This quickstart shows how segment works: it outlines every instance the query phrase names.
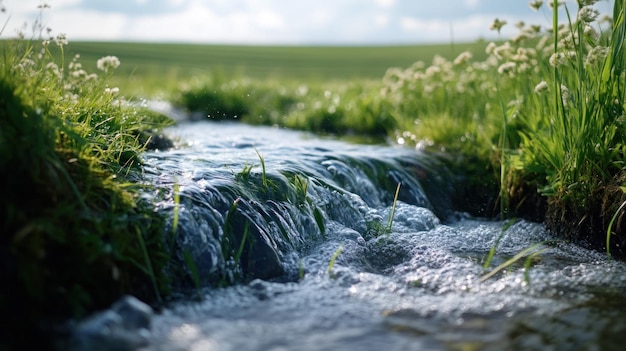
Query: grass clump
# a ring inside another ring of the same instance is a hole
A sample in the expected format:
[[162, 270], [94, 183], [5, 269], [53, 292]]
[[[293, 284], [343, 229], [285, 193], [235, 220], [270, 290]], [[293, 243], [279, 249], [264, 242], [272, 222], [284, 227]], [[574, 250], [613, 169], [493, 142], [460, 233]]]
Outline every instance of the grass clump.
[[[469, 54], [461, 55], [452, 62], [436, 58], [430, 66], [418, 63], [407, 69], [390, 71], [385, 79], [388, 93], [397, 104], [396, 110], [405, 126], [404, 137], [422, 144], [426, 139], [432, 144], [479, 160], [478, 164], [491, 170], [499, 185], [500, 214], [504, 216], [527, 215], [533, 208], [542, 216], [547, 202], [547, 222], [550, 227], [570, 239], [592, 242], [596, 248], [603, 248], [607, 228], [624, 197], [620, 187], [624, 181], [624, 96], [626, 89], [624, 74], [624, 1], [615, 1], [612, 20], [600, 18], [593, 6], [596, 1], [579, 1], [575, 13], [557, 1], [550, 1], [551, 8], [546, 8], [554, 20], [546, 27], [518, 23], [519, 35], [508, 41], [487, 44], [486, 51], [489, 56], [484, 62], [471, 62]], [[614, 225], [614, 248], [623, 247], [624, 237]], [[535, 2], [536, 8], [541, 8], [543, 2]], [[464, 170], [472, 167], [462, 162]]]
[[[152, 205], [141, 200], [137, 196], [140, 185], [135, 182], [141, 163], [140, 154], [148, 142], [150, 133], [168, 124], [169, 119], [130, 104], [119, 95], [118, 89], [107, 86], [107, 79], [120, 62], [114, 57], [104, 57], [98, 63], [101, 74], [88, 73], [83, 69], [78, 56], [67, 61], [63, 53], [67, 42], [62, 34], [48, 40], [30, 40], [21, 38], [2, 41], [4, 55], [0, 60], [0, 171], [2, 175], [0, 211], [0, 268], [6, 289], [0, 291], [0, 309], [5, 316], [12, 316], [11, 324], [2, 328], [0, 345], [11, 348], [13, 342], [42, 342], [32, 334], [52, 322], [79, 316], [108, 305], [124, 293], [130, 293], [150, 301], [156, 301], [162, 293], [167, 291], [167, 282], [161, 269], [168, 259], [160, 236], [165, 221], [152, 210]], [[60, 54], [54, 56], [49, 49], [54, 45]]]

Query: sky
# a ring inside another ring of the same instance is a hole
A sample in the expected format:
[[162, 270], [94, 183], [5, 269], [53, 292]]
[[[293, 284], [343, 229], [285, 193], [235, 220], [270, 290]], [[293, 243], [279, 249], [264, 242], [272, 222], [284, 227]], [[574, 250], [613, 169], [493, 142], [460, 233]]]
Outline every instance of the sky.
[[[507, 39], [519, 31], [512, 24], [522, 21], [528, 24], [539, 24], [547, 27], [551, 22], [551, 12], [545, 7], [536, 12], [529, 7], [529, 0], [42, 0], [0, 0], [5, 11], [0, 14], [0, 19], [7, 24], [0, 37], [12, 37], [20, 30], [27, 36], [33, 36], [32, 24], [40, 17], [45, 26], [52, 29], [52, 34], [66, 34], [69, 40], [179, 42], [228, 44], [285, 45], [345, 45], [446, 43], [498, 38], [498, 34], [488, 28], [496, 17], [509, 23], [502, 29], [501, 38]], [[609, 13], [613, 0], [602, 0], [595, 6], [604, 13]], [[576, 10], [576, 0], [567, 0], [569, 8]], [[42, 4], [46, 5], [43, 11], [39, 8]]]

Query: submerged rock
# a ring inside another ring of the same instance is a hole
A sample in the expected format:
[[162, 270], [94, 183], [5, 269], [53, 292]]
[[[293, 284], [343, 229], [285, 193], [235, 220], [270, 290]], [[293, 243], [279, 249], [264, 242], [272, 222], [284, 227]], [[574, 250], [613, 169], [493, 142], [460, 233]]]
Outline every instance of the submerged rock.
[[153, 311], [151, 307], [136, 298], [126, 295], [119, 300], [109, 309], [95, 314], [80, 323], [74, 330], [70, 350], [75, 351], [87, 351], [112, 350], [119, 351], [134, 350], [148, 345], [151, 334], [150, 328], [153, 315]]

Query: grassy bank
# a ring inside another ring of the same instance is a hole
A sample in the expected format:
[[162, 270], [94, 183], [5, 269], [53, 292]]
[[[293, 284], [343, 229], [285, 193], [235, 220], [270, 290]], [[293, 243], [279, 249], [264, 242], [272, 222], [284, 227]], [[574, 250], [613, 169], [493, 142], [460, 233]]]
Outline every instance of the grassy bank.
[[[447, 153], [451, 166], [467, 175], [467, 196], [461, 193], [459, 203], [468, 205], [466, 209], [481, 215], [522, 216], [545, 221], [551, 229], [569, 239], [585, 243], [623, 257], [626, 234], [622, 228], [622, 203], [626, 198], [624, 194], [624, 101], [626, 90], [624, 74], [624, 1], [616, 1], [611, 19], [601, 18], [593, 7], [594, 1], [580, 1], [577, 8], [566, 8], [558, 2], [533, 1], [530, 6], [553, 14], [552, 22], [535, 24], [493, 22], [492, 26], [495, 31], [505, 25], [517, 25], [520, 34], [509, 40], [481, 45], [485, 57], [466, 50], [452, 58], [439, 55], [387, 70], [381, 80], [321, 83], [293, 80], [233, 79], [218, 75], [195, 81], [181, 89], [174, 101], [201, 116], [217, 119], [237, 118], [249, 123], [262, 123], [343, 135], [351, 133], [390, 137], [397, 142]], [[486, 194], [477, 201], [475, 193]], [[550, 9], [561, 6], [560, 13]]]
[[[154, 213], [152, 204], [141, 201], [137, 196], [140, 185], [133, 181], [141, 166], [140, 154], [149, 142], [150, 134], [169, 123], [167, 118], [129, 104], [108, 81], [119, 62], [114, 56], [99, 59], [97, 73], [84, 71], [78, 59], [64, 55], [65, 37], [59, 36], [49, 42], [18, 40], [2, 42], [4, 55], [0, 60], [0, 184], [0, 269], [4, 287], [0, 292], [0, 310], [7, 320], [0, 332], [0, 349], [13, 349], [12, 342], [39, 344], [43, 341], [37, 331], [48, 323], [71, 317], [80, 317], [96, 309], [106, 307], [123, 293], [131, 293], [153, 302], [167, 290], [167, 281], [161, 270], [168, 259], [160, 236], [165, 221]], [[52, 55], [50, 49], [54, 46], [58, 55]]]

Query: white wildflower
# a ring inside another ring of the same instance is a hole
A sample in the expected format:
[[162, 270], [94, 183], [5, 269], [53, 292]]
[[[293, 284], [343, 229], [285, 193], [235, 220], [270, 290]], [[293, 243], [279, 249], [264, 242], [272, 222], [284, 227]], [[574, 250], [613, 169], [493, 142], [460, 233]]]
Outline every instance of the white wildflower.
[[518, 71], [519, 73], [523, 73], [531, 70], [533, 66], [526, 62], [521, 62], [518, 67]]
[[107, 88], [104, 90], [105, 94], [112, 95], [118, 94], [119, 93], [119, 89], [118, 87], [114, 87], [112, 88]]
[[507, 24], [507, 21], [505, 20], [500, 20], [497, 18], [496, 18], [490, 27], [490, 30], [496, 30], [499, 34], [502, 27]]
[[58, 71], [58, 66], [57, 64], [53, 62], [49, 62], [45, 67], [47, 67], [45, 68], [51, 70], [55, 71]]
[[565, 31], [560, 32], [559, 37], [560, 35], [561, 39], [558, 43], [559, 48], [565, 50], [565, 49], [572, 50], [576, 50], [576, 43], [579, 43], [578, 32], [570, 32], [569, 30], [565, 30]]
[[514, 61], [521, 62], [525, 62], [529, 60], [528, 51], [527, 49], [523, 48], [518, 48], [516, 54], [512, 55], [511, 58]]
[[422, 73], [424, 72], [417, 71], [419, 72], [414, 72], [412, 76], [412, 79], [417, 81], [426, 79], [426, 74]]
[[69, 63], [68, 68], [71, 70], [78, 70], [82, 68], [82, 64], [78, 62], [74, 61], [73, 61]]
[[567, 105], [567, 104], [570, 100], [570, 92], [568, 88], [565, 85], [561, 84], [561, 94], [563, 105]]
[[126, 102], [124, 98], [122, 97], [120, 98], [115, 100], [111, 102], [111, 105], [115, 107], [122, 107], [126, 105]]
[[442, 71], [440, 67], [436, 65], [431, 65], [433, 66], [430, 66], [426, 69], [425, 74], [427, 78], [431, 78]]
[[600, 36], [596, 29], [588, 24], [586, 24], [584, 28], [584, 34], [590, 39], [594, 41], [597, 41], [600, 37]]
[[30, 69], [35, 66], [35, 61], [31, 60], [33, 59], [25, 58], [16, 66], [20, 69], [23, 70]]
[[62, 99], [68, 101], [73, 104], [77, 104], [79, 100], [79, 96], [77, 94], [73, 93], [66, 93]]
[[115, 69], [119, 67], [120, 63], [119, 59], [115, 56], [106, 56], [97, 60], [97, 68], [102, 71], [107, 72], [111, 69]]
[[54, 39], [55, 43], [60, 47], [64, 47], [63, 46], [68, 44], [68, 40], [67, 39], [66, 34], [62, 33], [60, 34], [58, 34]]
[[518, 65], [514, 62], [506, 62], [504, 63], [498, 67], [498, 73], [503, 74], [512, 74], [517, 66]]
[[541, 7], [543, 4], [543, 0], [534, 0], [530, 2], [529, 5], [533, 10], [538, 11]]
[[532, 38], [529, 34], [525, 32], [521, 32], [512, 39], [512, 41], [516, 44], [520, 44]]
[[80, 70], [75, 70], [71, 72], [72, 77], [77, 79], [82, 77], [86, 77], [87, 76], [87, 72], [85, 70], [79, 69]]
[[562, 53], [554, 53], [549, 59], [550, 66], [557, 67], [565, 63], [565, 55]]
[[506, 58], [510, 57], [513, 53], [513, 49], [510, 44], [509, 42], [505, 42], [505, 43], [501, 45], [496, 47], [493, 52], [494, 56], [500, 60]]
[[518, 108], [522, 106], [524, 102], [524, 98], [523, 96], [519, 96], [517, 99], [509, 101], [507, 104], [507, 107], [511, 107]]
[[435, 55], [433, 59], [433, 65], [439, 66], [442, 68], [443, 68], [448, 65], [448, 60], [442, 56], [440, 55]]
[[601, 46], [597, 46], [597, 47], [592, 48], [588, 54], [586, 60], [586, 64], [591, 65], [601, 62], [607, 57], [609, 51], [608, 47]]
[[486, 71], [493, 67], [497, 67], [500, 63], [499, 64], [499, 60], [496, 56], [492, 55], [487, 58], [482, 66], [479, 66], [485, 71]]
[[454, 65], [461, 65], [466, 63], [472, 58], [472, 54], [470, 52], [466, 51], [456, 57], [454, 61], [453, 60]]
[[492, 55], [493, 54], [496, 47], [497, 47], [496, 43], [492, 42], [490, 42], [487, 46], [485, 50], [485, 51], [488, 55]]
[[543, 80], [537, 84], [534, 89], [535, 92], [539, 94], [547, 90], [548, 90], [548, 83], [544, 80]]
[[600, 12], [596, 9], [595, 9], [590, 6], [585, 6], [579, 9], [577, 17], [579, 21], [587, 23], [593, 22], [597, 19], [600, 14]]
[[416, 61], [411, 65], [411, 69], [413, 69], [415, 71], [424, 69], [426, 66], [426, 64], [422, 61]]
[[520, 53], [513, 55], [512, 54], [511, 59], [512, 61], [521, 62], [525, 62], [529, 60], [529, 58], [528, 56], [524, 54], [518, 54]]

